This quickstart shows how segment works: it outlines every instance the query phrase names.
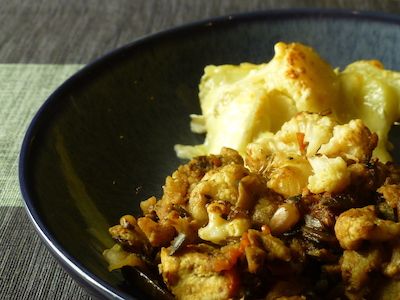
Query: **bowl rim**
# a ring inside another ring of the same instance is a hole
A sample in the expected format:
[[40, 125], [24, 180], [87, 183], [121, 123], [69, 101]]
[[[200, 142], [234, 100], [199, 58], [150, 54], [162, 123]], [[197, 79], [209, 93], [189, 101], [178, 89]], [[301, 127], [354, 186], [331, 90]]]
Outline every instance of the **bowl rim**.
[[[400, 25], [400, 15], [384, 12], [361, 10], [322, 8], [299, 8], [297, 9], [284, 9], [264, 10], [230, 14], [200, 20], [176, 26], [144, 36], [111, 51], [90, 62], [70, 77], [55, 90], [43, 103], [32, 119], [23, 139], [19, 156], [18, 177], [25, 210], [36, 232], [48, 250], [69, 274], [74, 279], [90, 294], [106, 296], [115, 299], [137, 299], [132, 296], [116, 288], [95, 275], [60, 245], [55, 236], [45, 226], [39, 212], [35, 206], [35, 201], [31, 191], [30, 180], [27, 175], [29, 167], [28, 161], [31, 154], [33, 142], [37, 133], [46, 122], [47, 118], [42, 118], [48, 111], [56, 107], [58, 95], [66, 93], [84, 78], [88, 78], [96, 74], [96, 70], [101, 69], [117, 60], [132, 48], [161, 38], [200, 30], [205, 27], [218, 26], [259, 21], [264, 18], [267, 23], [274, 20], [315, 18], [352, 19], [364, 21], [375, 21]], [[81, 280], [86, 280], [85, 284]]]

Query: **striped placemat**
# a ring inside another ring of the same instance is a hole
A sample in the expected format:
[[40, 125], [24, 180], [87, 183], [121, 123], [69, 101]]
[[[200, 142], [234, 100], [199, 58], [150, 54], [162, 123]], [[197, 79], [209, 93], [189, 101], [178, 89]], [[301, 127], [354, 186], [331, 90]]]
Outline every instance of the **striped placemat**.
[[26, 213], [20, 191], [18, 177], [18, 167], [19, 153], [25, 133], [32, 119], [40, 107], [54, 90], [83, 66], [78, 64], [64, 65], [13, 64], [0, 64], [0, 299], [91, 299], [69, 276], [59, 265], [47, 250], [35, 232]]

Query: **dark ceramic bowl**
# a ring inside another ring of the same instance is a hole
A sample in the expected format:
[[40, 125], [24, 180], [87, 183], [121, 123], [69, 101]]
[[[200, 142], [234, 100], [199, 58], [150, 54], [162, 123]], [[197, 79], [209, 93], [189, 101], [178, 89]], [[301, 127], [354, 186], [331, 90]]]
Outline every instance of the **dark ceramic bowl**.
[[116, 223], [123, 214], [139, 215], [139, 202], [153, 195], [160, 196], [165, 177], [183, 163], [175, 155], [173, 148], [175, 143], [196, 144], [202, 143], [202, 137], [191, 132], [189, 128], [189, 113], [200, 113], [198, 101], [198, 82], [207, 64], [238, 64], [245, 61], [255, 63], [268, 62], [272, 57], [274, 44], [278, 42], [298, 42], [311, 46], [334, 67], [343, 67], [351, 62], [362, 59], [379, 59], [389, 69], [400, 71], [400, 16], [354, 11], [310, 10], [289, 10], [250, 13], [207, 20], [165, 31], [136, 41], [112, 52], [89, 65], [68, 80], [47, 100], [34, 119], [26, 135], [20, 157], [20, 179], [22, 192], [31, 220], [45, 244], [66, 270], [93, 295], [103, 298], [118, 299], [149, 299], [134, 285], [127, 285], [119, 271], [109, 272], [101, 254], [103, 250], [113, 244], [108, 233], [108, 228]]

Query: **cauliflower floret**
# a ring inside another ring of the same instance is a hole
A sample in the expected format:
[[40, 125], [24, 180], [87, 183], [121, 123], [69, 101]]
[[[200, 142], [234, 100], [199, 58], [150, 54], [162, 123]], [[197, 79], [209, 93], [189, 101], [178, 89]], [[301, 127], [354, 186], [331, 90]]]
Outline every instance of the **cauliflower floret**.
[[306, 157], [316, 154], [321, 145], [328, 142], [333, 135], [332, 130], [338, 123], [333, 119], [318, 113], [300, 112], [289, 121], [285, 123], [282, 127], [272, 138], [262, 139], [248, 145], [246, 149], [246, 154], [245, 161], [250, 170], [254, 172], [259, 172], [268, 178], [268, 187], [288, 198], [300, 194], [303, 188], [307, 186], [309, 177], [313, 174], [311, 166]]
[[208, 214], [206, 208], [206, 204], [217, 201], [227, 201], [234, 205], [237, 201], [239, 193], [238, 188], [238, 182], [244, 177], [248, 175], [248, 170], [242, 165], [232, 163], [214, 170], [207, 172], [199, 183], [195, 186], [190, 194], [187, 210], [196, 221], [198, 221], [200, 226], [202, 226], [208, 222]]
[[207, 212], [209, 217], [209, 221], [207, 225], [203, 227], [198, 230], [198, 234], [201, 239], [212, 242], [216, 244], [223, 244], [225, 240], [229, 237], [239, 237], [243, 235], [251, 226], [251, 220], [247, 215], [243, 214], [241, 216], [232, 218], [227, 218], [228, 214], [227, 213], [227, 208], [225, 203], [214, 202], [208, 205]]
[[320, 155], [314, 156], [308, 159], [313, 169], [314, 175], [311, 175], [308, 179], [308, 189], [313, 193], [318, 193], [327, 192], [336, 193], [341, 191], [345, 188], [350, 184], [350, 172], [348, 171], [346, 162], [339, 156], [334, 158], [329, 158], [324, 155]]
[[333, 118], [317, 113], [311, 113], [306, 111], [302, 111], [294, 116], [287, 122], [282, 125], [281, 129], [269, 138], [260, 139], [255, 142], [248, 145], [246, 151], [247, 160], [253, 159], [253, 156], [257, 156], [261, 154], [266, 157], [273, 153], [282, 152], [287, 156], [296, 155], [311, 156], [317, 153], [322, 144], [328, 143], [333, 135], [333, 128], [339, 124]]
[[333, 135], [333, 129], [338, 123], [333, 118], [317, 113], [312, 113], [304, 111], [294, 116], [292, 119], [285, 123], [279, 131], [275, 134], [274, 139], [280, 142], [277, 145], [280, 151], [287, 153], [292, 153], [300, 155], [311, 156], [317, 153], [322, 144], [328, 143]]
[[362, 162], [371, 157], [372, 152], [377, 143], [377, 135], [371, 133], [361, 120], [352, 120], [349, 124], [340, 125], [332, 118], [318, 113], [300, 112], [287, 122], [281, 128], [272, 138], [259, 140], [248, 145], [246, 152], [245, 162], [251, 171], [260, 173], [268, 179], [268, 187], [286, 197], [299, 195], [306, 186], [313, 193], [331, 192], [335, 193], [340, 192], [349, 185], [351, 175], [348, 166], [354, 163]]
[[362, 162], [371, 157], [373, 149], [376, 147], [377, 142], [377, 138], [376, 134], [371, 134], [370, 130], [365, 126], [362, 120], [358, 119], [354, 120], [351, 120], [348, 124], [338, 125], [333, 128], [333, 136], [329, 141], [329, 142], [322, 145], [318, 152], [324, 154], [329, 157], [333, 157], [340, 156], [346, 161], [352, 160], [356, 162]]
[[271, 164], [276, 166], [269, 172], [268, 177], [267, 186], [272, 189], [276, 192], [286, 197], [290, 197], [295, 196], [301, 194], [303, 188], [308, 185], [308, 180], [309, 176], [313, 174], [312, 168], [308, 160], [305, 158], [298, 156], [289, 157], [283, 153], [277, 153], [271, 156]]
[[336, 236], [342, 248], [350, 250], [357, 250], [361, 245], [363, 240], [368, 240], [374, 242], [384, 242], [397, 237], [400, 233], [400, 223], [381, 219], [376, 216], [375, 207], [372, 205], [361, 208], [352, 208], [342, 213], [337, 220], [334, 228]]

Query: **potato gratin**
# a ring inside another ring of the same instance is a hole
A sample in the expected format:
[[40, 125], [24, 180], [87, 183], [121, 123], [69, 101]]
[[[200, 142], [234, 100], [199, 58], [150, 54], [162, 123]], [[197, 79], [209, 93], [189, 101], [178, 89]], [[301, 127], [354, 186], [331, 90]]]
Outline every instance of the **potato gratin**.
[[278, 43], [275, 48], [276, 55], [268, 64], [256, 65], [245, 63], [238, 66], [207, 66], [200, 85], [200, 97], [203, 116], [192, 116], [192, 131], [207, 133], [205, 144], [195, 146], [176, 145], [177, 155], [192, 159], [166, 179], [161, 200], [153, 197], [141, 202], [142, 215], [136, 218], [129, 215], [121, 217], [120, 224], [109, 228], [116, 245], [103, 253], [111, 270], [127, 266], [137, 267], [144, 272], [158, 272], [166, 286], [177, 299], [185, 300], [230, 299], [355, 299], [399, 299], [400, 291], [400, 166], [392, 162], [388, 150], [388, 133], [392, 123], [399, 117], [400, 73], [386, 70], [378, 61], [361, 61], [351, 64], [342, 72], [334, 70], [310, 48], [302, 45]]

